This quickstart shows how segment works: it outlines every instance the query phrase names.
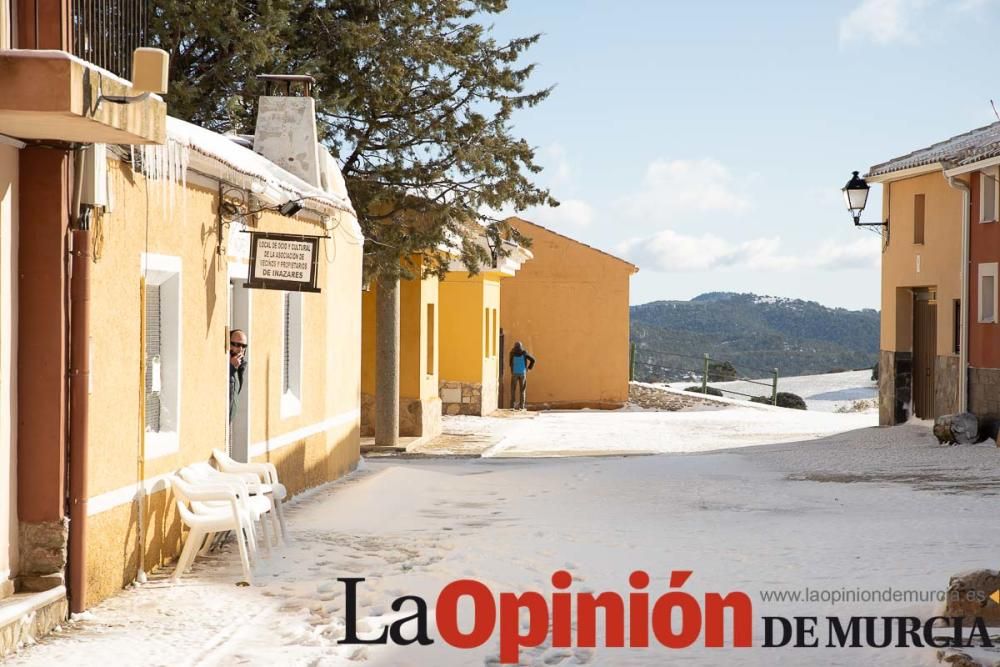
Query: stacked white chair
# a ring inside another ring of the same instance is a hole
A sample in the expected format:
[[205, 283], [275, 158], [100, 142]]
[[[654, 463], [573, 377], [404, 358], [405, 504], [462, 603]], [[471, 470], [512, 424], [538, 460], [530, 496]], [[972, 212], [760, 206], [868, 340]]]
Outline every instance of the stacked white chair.
[[259, 487], [250, 486], [250, 494], [259, 493], [269, 500], [271, 505], [274, 509], [272, 516], [277, 518], [276, 533], [280, 534], [280, 538], [287, 543], [289, 539], [283, 511], [283, 504], [287, 497], [287, 491], [285, 486], [279, 482], [277, 470], [273, 464], [268, 462], [252, 463], [237, 462], [220, 449], [214, 449], [213, 454], [220, 471], [230, 474], [237, 474], [248, 478], [252, 475], [258, 483]]
[[252, 574], [250, 562], [251, 551], [254, 547], [254, 530], [251, 517], [237, 487], [230, 483], [205, 483], [193, 484], [175, 474], [170, 480], [182, 521], [189, 527], [190, 531], [177, 563], [172, 579], [175, 583], [185, 571], [189, 569], [203, 541], [216, 533], [231, 531], [236, 535], [245, 581], [252, 584]]
[[[240, 500], [244, 512], [250, 519], [250, 533], [247, 538], [252, 548], [250, 553], [255, 554], [257, 542], [253, 527], [255, 522], [259, 522], [261, 529], [261, 536], [266, 556], [270, 554], [270, 542], [267, 523], [269, 518], [275, 522], [272, 501], [264, 492], [258, 478], [252, 474], [225, 473], [215, 469], [207, 463], [198, 463], [183, 467], [177, 474], [188, 482], [197, 486], [204, 485], [211, 486], [224, 485], [233, 489]], [[210, 512], [218, 508], [218, 503], [194, 503], [195, 511]]]

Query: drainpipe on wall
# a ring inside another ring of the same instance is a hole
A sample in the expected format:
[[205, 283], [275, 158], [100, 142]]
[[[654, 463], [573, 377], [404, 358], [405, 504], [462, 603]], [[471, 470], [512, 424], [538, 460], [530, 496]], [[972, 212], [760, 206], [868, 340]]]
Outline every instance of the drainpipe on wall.
[[70, 514], [68, 570], [70, 609], [71, 613], [81, 613], [86, 607], [86, 534], [88, 487], [87, 470], [88, 452], [89, 382], [90, 375], [89, 366], [90, 232], [89, 212], [81, 215], [84, 157], [83, 146], [75, 151], [73, 174], [73, 195], [71, 212], [71, 240], [70, 317], [69, 408], [70, 428], [69, 451], [69, 510]]
[[946, 176], [949, 186], [962, 191], [963, 195], [962, 220], [961, 283], [959, 360], [958, 405], [959, 412], [965, 412], [968, 408], [968, 346], [969, 342], [968, 323], [969, 263], [971, 190], [970, 185], [954, 176]]

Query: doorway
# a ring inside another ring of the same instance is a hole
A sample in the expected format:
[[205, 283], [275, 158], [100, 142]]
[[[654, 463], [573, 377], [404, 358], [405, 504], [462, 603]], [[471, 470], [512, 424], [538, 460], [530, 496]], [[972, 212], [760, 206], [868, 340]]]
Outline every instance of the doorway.
[[936, 355], [936, 337], [937, 315], [935, 293], [930, 291], [914, 292], [913, 328], [913, 409], [916, 416], [922, 419], [932, 419], [935, 415], [935, 403], [934, 399], [935, 377], [934, 371]]
[[[250, 453], [250, 409], [251, 397], [250, 376], [251, 352], [252, 346], [247, 348], [246, 357], [248, 366], [243, 388], [239, 396], [236, 412], [227, 430], [228, 436], [227, 450], [230, 456], [237, 461], [249, 463]], [[246, 333], [248, 342], [252, 343], [253, 339], [250, 327], [250, 290], [244, 287], [245, 277], [230, 278], [229, 289], [229, 331], [240, 329]]]

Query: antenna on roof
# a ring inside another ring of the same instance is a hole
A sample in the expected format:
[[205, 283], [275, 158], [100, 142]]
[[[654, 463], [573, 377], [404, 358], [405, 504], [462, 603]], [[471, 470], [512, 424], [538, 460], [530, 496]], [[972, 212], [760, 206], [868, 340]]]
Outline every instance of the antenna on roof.
[[1000, 121], [1000, 113], [998, 113], [996, 106], [993, 100], [991, 98], [990, 102], [991, 106], [998, 121]]

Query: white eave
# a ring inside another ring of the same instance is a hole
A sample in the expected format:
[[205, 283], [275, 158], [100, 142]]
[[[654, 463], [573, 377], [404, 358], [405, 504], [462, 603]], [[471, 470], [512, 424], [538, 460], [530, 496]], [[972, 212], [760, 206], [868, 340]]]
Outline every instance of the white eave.
[[978, 161], [960, 165], [944, 171], [945, 176], [950, 177], [964, 174], [984, 169], [995, 166], [1000, 165], [1000, 155], [995, 156]]
[[292, 200], [300, 201], [306, 209], [325, 215], [340, 214], [341, 227], [358, 242], [363, 242], [364, 238], [353, 206], [349, 199], [320, 189], [283, 169], [261, 155], [237, 143], [225, 136], [172, 117], [167, 117], [167, 139], [190, 149], [189, 167], [217, 180], [246, 188], [268, 205], [278, 206]]

